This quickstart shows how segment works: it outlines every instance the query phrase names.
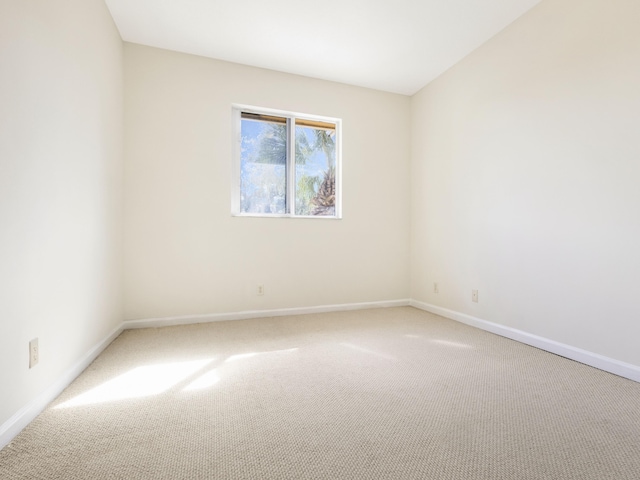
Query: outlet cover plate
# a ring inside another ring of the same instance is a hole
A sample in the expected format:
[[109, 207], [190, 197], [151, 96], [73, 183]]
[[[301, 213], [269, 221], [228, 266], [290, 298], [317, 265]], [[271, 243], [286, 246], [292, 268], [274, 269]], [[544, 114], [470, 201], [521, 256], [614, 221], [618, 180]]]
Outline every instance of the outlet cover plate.
[[39, 351], [38, 338], [35, 338], [29, 342], [29, 368], [32, 368], [39, 363]]

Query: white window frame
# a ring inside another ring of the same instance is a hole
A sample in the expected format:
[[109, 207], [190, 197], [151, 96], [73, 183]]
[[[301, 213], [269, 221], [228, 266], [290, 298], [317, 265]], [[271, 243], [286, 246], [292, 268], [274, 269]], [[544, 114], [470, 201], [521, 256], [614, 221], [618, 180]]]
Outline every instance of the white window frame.
[[[239, 104], [232, 104], [233, 124], [233, 153], [232, 204], [232, 216], [241, 217], [264, 217], [287, 218], [342, 219], [342, 121], [338, 118], [328, 117]], [[287, 142], [288, 148], [286, 166], [287, 177], [286, 181], [287, 213], [281, 214], [253, 213], [244, 213], [240, 211], [240, 195], [241, 185], [240, 181], [241, 163], [241, 112], [283, 117], [287, 119]], [[336, 160], [336, 173], [335, 186], [336, 192], [335, 215], [331, 216], [323, 215], [295, 215], [295, 146], [292, 134], [295, 130], [295, 118], [308, 120], [325, 122], [335, 124], [336, 130], [335, 148]]]

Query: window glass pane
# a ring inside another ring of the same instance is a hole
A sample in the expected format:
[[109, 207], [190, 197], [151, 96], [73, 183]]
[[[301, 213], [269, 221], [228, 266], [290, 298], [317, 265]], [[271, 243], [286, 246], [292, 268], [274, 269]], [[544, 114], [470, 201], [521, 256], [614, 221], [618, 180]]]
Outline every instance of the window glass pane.
[[295, 197], [295, 215], [335, 216], [336, 188], [335, 170], [336, 164], [335, 139], [335, 128], [320, 128], [297, 125], [295, 130], [296, 144]]
[[286, 214], [286, 153], [287, 147], [286, 118], [279, 121], [267, 121], [241, 118], [241, 161], [240, 184], [240, 212], [247, 213]]

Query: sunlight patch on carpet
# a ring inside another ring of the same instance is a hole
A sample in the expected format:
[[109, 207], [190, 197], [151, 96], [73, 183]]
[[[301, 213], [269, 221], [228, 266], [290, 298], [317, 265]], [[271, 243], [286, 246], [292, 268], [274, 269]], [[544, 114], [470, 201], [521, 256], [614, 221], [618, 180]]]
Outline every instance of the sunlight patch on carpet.
[[269, 351], [259, 352], [252, 352], [241, 354], [232, 355], [225, 360], [225, 364], [226, 363], [234, 362], [239, 360], [270, 354], [275, 354], [290, 353], [294, 352], [298, 350], [297, 346], [296, 348]]
[[206, 373], [205, 373], [196, 379], [184, 388], [183, 391], [189, 391], [202, 390], [210, 387], [216, 384], [220, 381], [220, 377], [218, 376], [217, 371], [214, 369]]
[[471, 345], [466, 344], [447, 340], [434, 339], [430, 342], [445, 346], [460, 348], [468, 349], [473, 348]]
[[179, 362], [152, 365], [137, 367], [82, 394], [57, 406], [56, 408], [66, 408], [148, 396], [157, 395], [166, 391], [181, 381], [192, 375], [212, 362], [213, 358], [195, 361]]

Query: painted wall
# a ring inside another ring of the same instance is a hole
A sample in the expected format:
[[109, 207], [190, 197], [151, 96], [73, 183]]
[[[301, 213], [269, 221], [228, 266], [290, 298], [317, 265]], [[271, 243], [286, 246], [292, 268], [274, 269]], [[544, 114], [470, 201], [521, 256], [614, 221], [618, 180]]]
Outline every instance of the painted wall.
[[[0, 419], [0, 425], [49, 387], [121, 322], [122, 206], [122, 43], [102, 0], [29, 1], [2, 2], [0, 6]], [[40, 362], [33, 370], [28, 368], [28, 343], [34, 336], [39, 338]]]
[[[412, 98], [412, 298], [507, 326], [640, 366], [640, 302], [640, 138], [640, 4], [635, 0], [545, 0]], [[479, 303], [471, 303], [471, 289], [479, 289]], [[433, 293], [433, 282], [439, 282], [439, 294]]]
[[[408, 97], [260, 69], [125, 43], [125, 319], [134, 319], [402, 299], [409, 295], [409, 137], [410, 101]], [[232, 103], [243, 104], [341, 118], [343, 122], [343, 220], [272, 218], [231, 217], [232, 140]], [[265, 285], [265, 296], [256, 296], [256, 285]]]

